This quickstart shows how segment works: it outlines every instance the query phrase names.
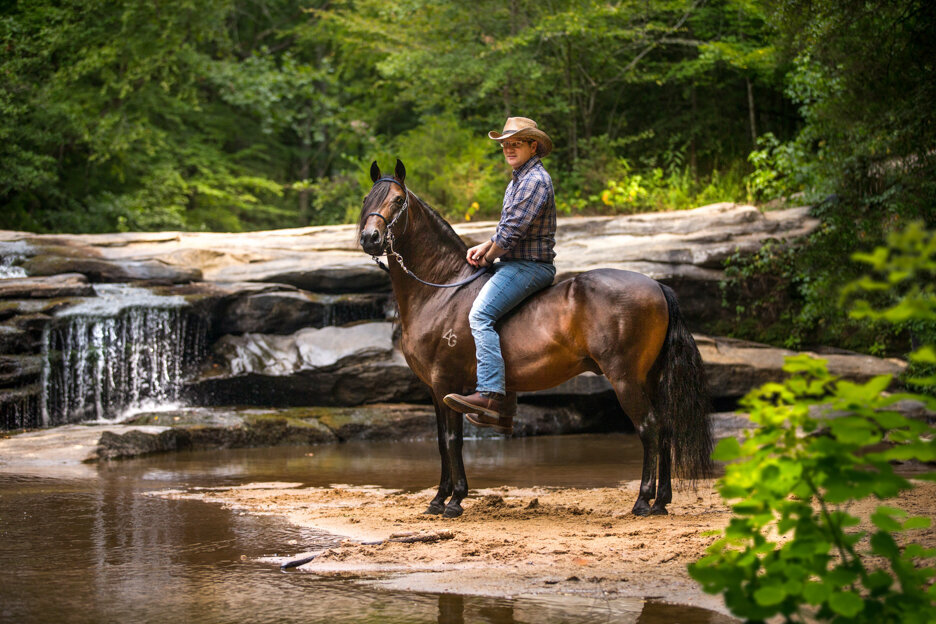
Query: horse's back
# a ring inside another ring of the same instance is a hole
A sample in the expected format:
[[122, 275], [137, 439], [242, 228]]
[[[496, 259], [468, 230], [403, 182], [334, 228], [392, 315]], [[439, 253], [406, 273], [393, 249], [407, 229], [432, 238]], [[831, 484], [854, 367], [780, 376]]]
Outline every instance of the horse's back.
[[[634, 376], [644, 379], [662, 348], [668, 324], [668, 307], [660, 285], [654, 280], [639, 273], [613, 269], [596, 269], [564, 280], [534, 295], [502, 322], [500, 333], [509, 378], [513, 369], [522, 378], [536, 370], [548, 377], [551, 386], [584, 371], [606, 372], [612, 367], [625, 367]], [[530, 387], [530, 382], [525, 380], [517, 386]]]
[[626, 270], [604, 268], [587, 271], [559, 282], [539, 292], [522, 304], [514, 315], [522, 318], [524, 323], [534, 322], [537, 318], [554, 314], [558, 310], [580, 315], [614, 316], [631, 315], [641, 312], [667, 315], [667, 304], [659, 283], [646, 275]]

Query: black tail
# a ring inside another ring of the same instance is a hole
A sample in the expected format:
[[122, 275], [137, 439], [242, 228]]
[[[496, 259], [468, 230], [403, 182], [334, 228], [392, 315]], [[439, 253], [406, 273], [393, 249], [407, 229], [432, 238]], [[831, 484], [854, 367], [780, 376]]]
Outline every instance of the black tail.
[[661, 438], [670, 437], [674, 468], [677, 475], [683, 478], [694, 479], [709, 477], [713, 474], [713, 440], [709, 416], [710, 404], [702, 359], [693, 337], [686, 327], [681, 316], [676, 295], [670, 287], [660, 284], [668, 305], [669, 315], [669, 324], [661, 356], [662, 364], [655, 408], [661, 423]]

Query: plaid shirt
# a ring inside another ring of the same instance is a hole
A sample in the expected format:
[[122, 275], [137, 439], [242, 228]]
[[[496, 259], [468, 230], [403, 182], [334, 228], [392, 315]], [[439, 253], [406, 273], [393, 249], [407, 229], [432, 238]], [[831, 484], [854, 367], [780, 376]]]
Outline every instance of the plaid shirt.
[[552, 262], [556, 255], [554, 251], [556, 226], [556, 209], [552, 182], [539, 157], [534, 155], [518, 169], [513, 171], [513, 178], [507, 187], [504, 197], [501, 217], [492, 240], [501, 248], [508, 250], [503, 259], [519, 259]]

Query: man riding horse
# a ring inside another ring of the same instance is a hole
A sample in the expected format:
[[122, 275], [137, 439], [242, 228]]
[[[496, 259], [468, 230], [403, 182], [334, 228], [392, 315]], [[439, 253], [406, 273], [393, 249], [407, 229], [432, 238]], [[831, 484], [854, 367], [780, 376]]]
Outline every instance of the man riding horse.
[[[588, 271], [549, 287], [556, 271], [552, 264], [556, 216], [551, 181], [540, 160], [553, 147], [550, 138], [530, 119], [510, 118], [501, 133], [489, 133], [489, 137], [500, 142], [514, 173], [506, 192], [501, 220], [491, 240], [469, 249], [448, 223], [406, 186], [406, 168], [399, 159], [392, 175], [383, 175], [375, 161], [371, 167], [372, 188], [363, 201], [359, 225], [360, 245], [372, 257], [384, 256], [400, 314], [400, 349], [412, 371], [429, 387], [436, 412], [441, 471], [438, 490], [425, 513], [458, 517], [469, 490], [462, 452], [464, 413], [477, 424], [510, 433], [516, 392], [548, 389], [586, 371], [606, 376], [622, 408], [636, 428], [644, 449], [640, 489], [632, 510], [635, 515], [664, 514], [672, 499], [671, 472], [695, 479], [711, 472], [712, 435], [708, 419], [708, 401], [701, 356], [681, 316], [675, 292], [649, 277], [629, 271], [602, 269]], [[474, 340], [460, 339], [470, 332]]]
[[475, 393], [468, 395], [450, 393], [444, 397], [444, 403], [457, 412], [464, 413], [469, 421], [481, 427], [492, 427], [497, 431], [508, 434], [512, 432], [513, 412], [505, 413], [504, 402], [506, 395], [505, 367], [495, 323], [529, 296], [551, 284], [557, 271], [553, 263], [555, 256], [556, 209], [552, 181], [540, 160], [552, 151], [552, 141], [546, 133], [538, 129], [535, 121], [520, 116], [507, 119], [503, 132], [490, 131], [489, 137], [499, 142], [507, 162], [513, 169], [512, 179], [506, 188], [500, 220], [492, 238], [468, 249], [466, 257], [469, 264], [479, 267], [491, 266], [493, 274], [476, 297], [469, 313], [469, 324], [476, 348], [477, 380]]

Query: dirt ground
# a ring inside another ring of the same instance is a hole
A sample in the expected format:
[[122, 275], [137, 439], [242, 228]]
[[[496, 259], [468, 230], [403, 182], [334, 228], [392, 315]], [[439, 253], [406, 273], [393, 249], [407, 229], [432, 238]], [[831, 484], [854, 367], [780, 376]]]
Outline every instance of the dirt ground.
[[[250, 513], [281, 515], [296, 525], [320, 529], [348, 538], [338, 546], [322, 552], [299, 570], [319, 574], [362, 578], [388, 588], [497, 596], [554, 594], [653, 598], [725, 612], [720, 597], [705, 595], [687, 573], [687, 564], [700, 558], [715, 538], [705, 532], [724, 528], [731, 514], [714, 491], [712, 481], [675, 492], [669, 516], [635, 517], [629, 513], [639, 485], [635, 480], [619, 488], [587, 489], [531, 489], [503, 488], [471, 491], [462, 518], [449, 519], [421, 514], [435, 491], [409, 493], [372, 487], [301, 488], [299, 484], [278, 483], [256, 484], [220, 490], [161, 493], [165, 497], [201, 499]], [[915, 515], [935, 516], [936, 485], [923, 483], [896, 504]], [[432, 542], [364, 544], [360, 542], [419, 537], [428, 534], [442, 538]], [[913, 539], [936, 547], [936, 529], [914, 532]], [[295, 555], [271, 562], [279, 563], [309, 555], [299, 544]], [[864, 518], [874, 505], [850, 510]]]

